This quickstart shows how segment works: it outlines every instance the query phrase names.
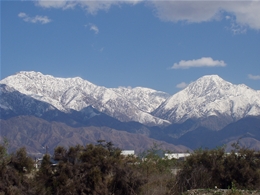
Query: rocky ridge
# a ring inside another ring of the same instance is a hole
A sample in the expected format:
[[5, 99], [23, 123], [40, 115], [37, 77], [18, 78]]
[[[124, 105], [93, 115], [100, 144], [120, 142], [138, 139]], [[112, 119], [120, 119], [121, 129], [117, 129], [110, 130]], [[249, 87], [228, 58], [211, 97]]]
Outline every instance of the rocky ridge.
[[0, 81], [0, 84], [4, 84], [20, 92], [37, 100], [45, 102], [50, 104], [59, 110], [65, 112], [67, 112], [71, 109], [78, 111], [91, 105], [94, 108], [104, 113], [123, 121], [137, 121], [141, 123], [155, 125], [169, 124], [168, 121], [153, 116], [149, 113], [159, 106], [169, 96], [167, 93], [156, 91], [152, 89], [138, 87], [136, 88], [126, 88], [122, 87], [116, 88], [106, 88], [102, 86], [97, 86], [90, 82], [78, 77], [74, 78], [57, 78], [37, 72], [26, 72], [24, 71], [8, 77]]

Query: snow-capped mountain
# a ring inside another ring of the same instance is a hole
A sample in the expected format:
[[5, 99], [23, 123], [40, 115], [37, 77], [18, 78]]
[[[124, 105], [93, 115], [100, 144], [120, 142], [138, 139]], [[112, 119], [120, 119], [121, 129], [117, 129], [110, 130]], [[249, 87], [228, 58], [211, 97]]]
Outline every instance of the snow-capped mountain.
[[105, 113], [122, 121], [137, 121], [146, 124], [159, 125], [170, 122], [153, 116], [149, 114], [170, 96], [166, 93], [157, 91], [151, 89], [138, 87], [136, 88], [126, 88], [122, 87], [116, 88], [107, 88], [100, 86], [98, 86], [90, 82], [78, 77], [74, 78], [57, 78], [37, 72], [27, 72], [23, 71], [8, 77], [0, 81], [0, 84], [4, 84], [15, 89], [21, 93], [43, 102], [49, 103], [60, 111], [67, 112], [71, 109], [79, 111], [86, 107], [91, 106], [101, 112]]
[[[186, 88], [172, 96], [166, 93], [142, 87], [130, 88], [123, 87], [115, 88], [108, 88], [96, 85], [80, 78], [57, 78], [37, 72], [19, 72], [0, 81], [0, 115], [1, 129], [10, 140], [22, 138], [19, 144], [34, 148], [35, 143], [41, 146], [48, 140], [54, 146], [65, 143], [63, 135], [67, 139], [66, 144], [70, 145], [79, 143], [89, 137], [96, 139], [113, 139], [117, 144], [122, 142], [121, 136], [126, 136], [129, 141], [131, 137], [143, 138], [135, 141], [131, 144], [143, 147], [143, 140], [152, 138], [161, 141], [165, 141], [171, 144], [184, 145], [194, 149], [198, 147], [215, 147], [242, 138], [247, 144], [251, 144], [255, 140], [260, 143], [259, 133], [260, 115], [260, 91], [254, 90], [244, 85], [234, 85], [215, 75], [205, 76], [190, 84]], [[94, 134], [87, 134], [94, 127]], [[113, 131], [120, 136], [109, 135]], [[123, 147], [129, 147], [127, 140]], [[208, 139], [215, 136], [215, 140]], [[160, 126], [165, 123], [170, 125]], [[56, 140], [62, 140], [59, 144]]]
[[211, 75], [209, 76], [204, 76], [195, 81], [190, 84], [183, 90], [177, 93], [169, 98], [153, 112], [154, 116], [173, 122], [178, 122], [180, 123], [188, 119], [204, 119], [208, 117], [214, 116], [219, 117], [228, 117], [231, 121], [229, 122], [236, 121], [247, 116], [256, 116], [260, 115], [260, 92], [252, 89], [243, 84], [239, 85], [235, 85], [228, 82], [216, 75]]
[[[260, 91], [253, 90], [245, 85], [235, 85], [222, 79], [216, 75], [205, 76], [190, 84], [183, 90], [170, 97], [169, 94], [151, 89], [139, 87], [133, 88], [122, 87], [116, 88], [108, 88], [96, 85], [79, 77], [73, 78], [58, 78], [37, 72], [26, 72], [24, 71], [8, 77], [0, 81], [0, 84], [4, 84], [9, 87], [4, 90], [14, 89], [21, 93], [39, 101], [47, 103], [63, 112], [70, 112], [71, 109], [78, 111], [90, 106], [97, 110], [115, 118], [121, 121], [136, 121], [144, 124], [159, 125], [173, 123], [181, 123], [189, 119], [206, 119], [209, 117], [224, 118], [225, 121], [221, 127], [247, 116], [260, 116]], [[5, 102], [1, 101], [1, 109], [6, 109]]]

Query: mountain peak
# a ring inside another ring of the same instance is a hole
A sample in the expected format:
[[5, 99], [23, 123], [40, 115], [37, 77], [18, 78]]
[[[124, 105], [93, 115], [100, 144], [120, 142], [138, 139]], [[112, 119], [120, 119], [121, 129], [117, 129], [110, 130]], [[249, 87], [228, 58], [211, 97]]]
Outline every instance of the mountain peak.
[[200, 79], [223, 79], [218, 75], [205, 75], [199, 78]]
[[203, 83], [201, 82], [205, 83], [209, 83], [214, 82], [216, 84], [222, 83], [224, 82], [228, 82], [226, 81], [219, 76], [217, 75], [206, 75], [201, 77], [194, 82], [199, 83]]
[[202, 77], [191, 83], [183, 90], [177, 93], [166, 100], [160, 107], [155, 110], [154, 115], [169, 121], [174, 122], [184, 121], [190, 118], [206, 118], [210, 116], [228, 116], [232, 120], [237, 120], [246, 116], [255, 116], [260, 114], [260, 101], [258, 92], [250, 88], [245, 85], [235, 85], [222, 79], [222, 78], [217, 75], [208, 75]]
[[52, 77], [49, 75], [45, 75], [40, 72], [32, 71], [22, 71], [18, 72], [14, 75], [10, 76], [13, 77], [23, 77], [25, 76], [29, 78], [29, 79], [33, 79], [39, 77], [37, 78], [43, 77], [47, 77], [45, 76]]
[[25, 76], [31, 79], [45, 79], [43, 78], [48, 79], [60, 79], [64, 80], [81, 81], [85, 81], [80, 77], [64, 78], [59, 77], [55, 77], [51, 75], [46, 74], [46, 75], [40, 72], [34, 71], [19, 71], [21, 72], [17, 72], [14, 76], [13, 74], [11, 77], [20, 76]]
[[188, 85], [186, 89], [185, 89], [187, 92], [196, 96], [203, 96], [207, 94], [218, 93], [222, 93], [225, 91], [229, 90], [232, 85], [231, 83], [224, 80], [220, 77], [217, 75], [207, 75], [200, 78]]

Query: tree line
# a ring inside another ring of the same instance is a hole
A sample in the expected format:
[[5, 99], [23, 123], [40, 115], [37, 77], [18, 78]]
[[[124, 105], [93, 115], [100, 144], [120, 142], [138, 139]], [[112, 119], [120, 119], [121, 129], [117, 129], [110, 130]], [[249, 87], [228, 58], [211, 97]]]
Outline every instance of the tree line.
[[[97, 144], [78, 145], [67, 148], [59, 146], [55, 148], [52, 157], [48, 154], [44, 155], [40, 167], [37, 171], [34, 166], [34, 159], [28, 156], [25, 148], [20, 148], [15, 152], [10, 154], [7, 152], [8, 146], [7, 142], [0, 144], [0, 194], [16, 195], [61, 195], [73, 194], [100, 195], [135, 195], [139, 194], [144, 195], [156, 194], [160, 195], [179, 194], [191, 189], [206, 188], [218, 188], [227, 189], [235, 186], [239, 189], [245, 189], [260, 190], [260, 152], [234, 145], [234, 150], [227, 154], [224, 147], [213, 149], [199, 149], [195, 151], [183, 161], [178, 161], [175, 159], [163, 159], [158, 154], [159, 149], [156, 145], [138, 157], [121, 155], [121, 150], [113, 145], [112, 143], [100, 140]], [[57, 165], [52, 163], [52, 159], [56, 161]], [[179, 170], [175, 175], [173, 170]]]

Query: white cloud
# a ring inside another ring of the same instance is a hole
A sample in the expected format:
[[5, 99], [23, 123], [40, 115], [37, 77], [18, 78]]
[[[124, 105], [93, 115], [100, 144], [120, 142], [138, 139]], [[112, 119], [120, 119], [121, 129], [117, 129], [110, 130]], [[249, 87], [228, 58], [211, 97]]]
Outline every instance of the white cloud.
[[180, 21], [193, 22], [199, 22], [208, 21], [215, 17], [216, 12], [217, 14], [218, 9], [216, 5], [215, 6], [216, 2], [198, 1], [178, 1], [172, 0], [174, 1], [151, 1], [151, 3], [155, 8], [156, 13], [159, 18], [165, 21], [169, 21], [176, 22]]
[[173, 0], [171, 1], [148, 1], [155, 9], [156, 15], [161, 19], [165, 21], [173, 21], [171, 22], [185, 21], [189, 23], [200, 22], [204, 22], [214, 20], [218, 20], [224, 18], [223, 14], [226, 12], [231, 14], [235, 17], [235, 22], [240, 25], [247, 26], [254, 29], [260, 29], [260, 0], [238, 1], [210, 1], [212, 0], [196, 1], [197, 0], [185, 1]]
[[18, 17], [22, 18], [25, 22], [33, 23], [37, 23], [46, 24], [50, 22], [51, 22], [51, 18], [50, 20], [47, 16], [41, 16], [37, 15], [34, 17], [29, 17], [26, 13], [22, 12], [18, 14]]
[[178, 84], [177, 83], [176, 87], [182, 89], [186, 87], [187, 87], [188, 84], [184, 82], [182, 82]]
[[228, 15], [224, 17], [228, 20], [231, 19], [231, 16]]
[[107, 0], [102, 1], [100, 0], [83, 0], [85, 1], [79, 0], [58, 0], [54, 1], [46, 0], [36, 0], [36, 5], [39, 6], [46, 8], [59, 8], [63, 9], [74, 8], [75, 6], [79, 6], [85, 9], [88, 13], [92, 14], [96, 14], [98, 11], [103, 10], [107, 11], [108, 10], [114, 5], [128, 4], [132, 5], [139, 4], [137, 3], [144, 1], [142, 0], [120, 0], [122, 1], [114, 0], [115, 1]]
[[225, 19], [230, 21], [230, 27], [226, 29], [228, 29], [230, 30], [234, 33], [232, 34], [243, 34], [247, 32], [247, 29], [245, 25], [241, 24], [240, 24], [236, 22], [234, 17], [228, 15], [224, 17], [227, 18]]
[[258, 0], [254, 0], [256, 1], [245, 1], [231, 2], [227, 3], [226, 10], [226, 11], [234, 14], [236, 18], [236, 22], [241, 25], [246, 25], [254, 29], [260, 29], [260, 19], [259, 21], [260, 15], [260, 1]]
[[56, 1], [48, 0], [36, 0], [36, 5], [46, 8], [57, 8], [66, 9], [73, 8], [76, 6], [82, 7], [84, 9], [90, 14], [95, 14], [101, 10], [108, 11], [112, 6], [125, 4], [134, 5], [143, 2], [153, 7], [157, 16], [161, 19], [165, 21], [170, 21], [174, 22], [183, 21], [190, 23], [196, 23], [205, 22], [213, 20], [219, 20], [224, 19], [227, 14], [231, 14], [234, 18], [235, 23], [241, 26], [246, 26], [255, 29], [260, 29], [260, 0], [252, 0], [242, 1], [232, 0], [228, 1], [220, 0], [201, 0], [203, 1], [191, 0], [187, 1], [173, 0], [168, 1], [162, 0], [118, 0], [103, 0], [105, 1], [97, 0], [54, 0]]
[[18, 17], [25, 18], [23, 17], [27, 17], [27, 14], [26, 14], [22, 12], [21, 11], [18, 15]]
[[47, 8], [52, 8], [50, 7], [55, 8], [61, 8], [65, 6], [67, 1], [65, 0], [56, 0], [52, 1], [48, 0], [39, 0], [35, 2], [37, 3], [36, 4], [39, 6]]
[[214, 60], [210, 57], [201, 57], [203, 58], [190, 60], [184, 61], [186, 60], [182, 60], [178, 63], [174, 63], [174, 65], [170, 68], [175, 69], [187, 69], [193, 67], [212, 67], [219, 66], [223, 67], [227, 65], [226, 64], [224, 61], [220, 60]]
[[248, 74], [248, 78], [254, 80], [260, 80], [260, 75], [256, 75]]
[[89, 26], [90, 26], [90, 30], [93, 31], [94, 31], [95, 34], [98, 34], [99, 32], [99, 30], [97, 26], [93, 24], [90, 23]]

